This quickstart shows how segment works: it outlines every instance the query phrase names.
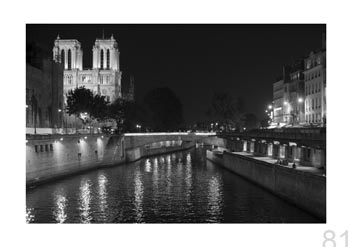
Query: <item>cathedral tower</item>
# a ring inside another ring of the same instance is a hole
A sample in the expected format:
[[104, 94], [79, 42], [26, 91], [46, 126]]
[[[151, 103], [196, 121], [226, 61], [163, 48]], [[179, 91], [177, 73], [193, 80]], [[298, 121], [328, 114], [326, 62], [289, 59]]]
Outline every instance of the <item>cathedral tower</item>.
[[83, 53], [81, 49], [81, 45], [79, 41], [74, 39], [68, 40], [69, 39], [61, 40], [59, 36], [58, 36], [54, 43], [53, 54], [54, 61], [64, 63], [64, 69], [67, 70], [72, 70], [76, 69], [81, 70], [83, 69]]
[[116, 40], [114, 38], [112, 34], [111, 38], [107, 39], [96, 39], [95, 44], [93, 47], [93, 69], [110, 70], [120, 71], [119, 60], [119, 52]]

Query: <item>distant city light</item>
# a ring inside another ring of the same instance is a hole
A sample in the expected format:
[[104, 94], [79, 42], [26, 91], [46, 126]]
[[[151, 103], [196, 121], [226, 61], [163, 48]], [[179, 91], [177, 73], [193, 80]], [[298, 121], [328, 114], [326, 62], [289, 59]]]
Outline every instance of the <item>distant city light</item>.
[[63, 138], [60, 138], [60, 141], [63, 141]]
[[265, 110], [266, 114], [268, 111], [269, 110]]
[[58, 112], [61, 112], [63, 110], [59, 109], [58, 108]]
[[272, 109], [272, 105], [270, 105], [269, 104], [268, 109]]
[[87, 136], [85, 136], [84, 139], [87, 139]]
[[298, 102], [302, 103], [300, 102], [303, 102], [303, 100], [304, 99], [300, 98], [299, 97]]
[[284, 101], [284, 105], [287, 105], [287, 101]]

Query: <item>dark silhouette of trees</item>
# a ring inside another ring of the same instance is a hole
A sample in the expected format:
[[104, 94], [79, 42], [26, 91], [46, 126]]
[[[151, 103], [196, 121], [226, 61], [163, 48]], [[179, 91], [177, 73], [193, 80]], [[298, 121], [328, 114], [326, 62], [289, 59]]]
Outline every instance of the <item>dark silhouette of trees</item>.
[[183, 121], [183, 109], [182, 104], [179, 99], [171, 89], [165, 87], [163, 88], [157, 88], [151, 91], [145, 96], [144, 101], [145, 105], [148, 109], [151, 115], [152, 129], [156, 131], [170, 131], [177, 130], [177, 131], [181, 128]]
[[232, 96], [226, 93], [215, 93], [212, 99], [210, 108], [207, 113], [211, 121], [217, 122], [227, 130], [234, 128], [239, 131], [243, 127], [245, 119], [244, 104], [243, 100], [239, 98], [236, 100], [232, 98]]
[[245, 113], [244, 126], [247, 130], [258, 129], [259, 127], [259, 121], [257, 117], [253, 114], [251, 113], [247, 113], [246, 115]]
[[[118, 132], [127, 132], [146, 131], [150, 131], [151, 127], [150, 116], [151, 114], [147, 108], [141, 105], [134, 101], [130, 101], [123, 99], [119, 98], [108, 106], [108, 118], [115, 120], [116, 124], [117, 124]], [[141, 128], [137, 128], [138, 125]]]
[[99, 121], [104, 120], [107, 116], [107, 106], [108, 102], [105, 100], [105, 96], [98, 95], [98, 94], [94, 95], [92, 91], [84, 87], [80, 87], [73, 90], [70, 90], [67, 95], [67, 103], [66, 112], [70, 115], [75, 115], [80, 118], [83, 122], [85, 124], [93, 119]]

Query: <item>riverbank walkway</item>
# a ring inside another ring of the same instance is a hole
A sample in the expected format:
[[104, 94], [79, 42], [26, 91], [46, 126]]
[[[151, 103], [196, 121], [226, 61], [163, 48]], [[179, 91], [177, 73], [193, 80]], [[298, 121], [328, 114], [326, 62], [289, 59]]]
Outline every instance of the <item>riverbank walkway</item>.
[[295, 169], [304, 172], [312, 173], [318, 175], [325, 176], [325, 171], [317, 168], [316, 167], [304, 166], [298, 164], [297, 162], [295, 163], [296, 167], [297, 168], [293, 168], [293, 164], [292, 162], [288, 162], [288, 165], [285, 165], [277, 164], [278, 160], [271, 157], [254, 155], [255, 154], [244, 152], [232, 152], [232, 153], [247, 157], [254, 158], [252, 159], [263, 161], [268, 163], [277, 165], [290, 168], [291, 169]]

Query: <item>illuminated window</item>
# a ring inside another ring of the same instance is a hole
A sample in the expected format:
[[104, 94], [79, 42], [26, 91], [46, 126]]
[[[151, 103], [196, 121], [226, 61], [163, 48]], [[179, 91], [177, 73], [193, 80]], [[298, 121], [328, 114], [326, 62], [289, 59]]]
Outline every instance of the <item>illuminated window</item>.
[[72, 59], [71, 55], [71, 51], [69, 48], [68, 53], [68, 70], [72, 69], [71, 68], [71, 59]]
[[110, 51], [108, 48], [106, 58], [107, 59], [106, 64], [107, 62], [107, 69], [111, 68], [110, 67]]
[[104, 60], [103, 62], [104, 58], [104, 55], [103, 50], [101, 50], [100, 55], [100, 68], [103, 69], [103, 64]]

